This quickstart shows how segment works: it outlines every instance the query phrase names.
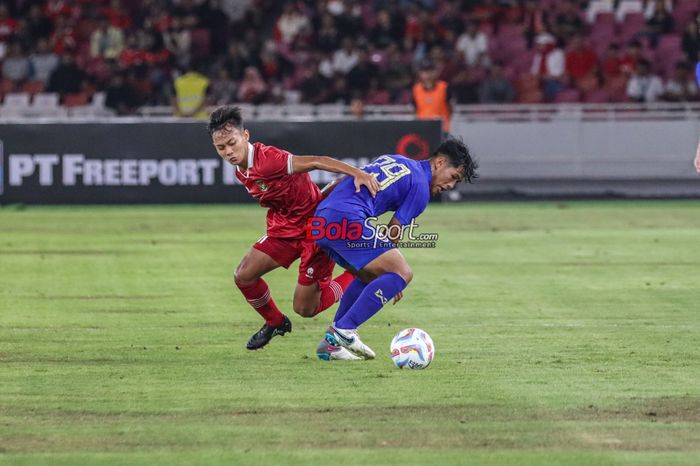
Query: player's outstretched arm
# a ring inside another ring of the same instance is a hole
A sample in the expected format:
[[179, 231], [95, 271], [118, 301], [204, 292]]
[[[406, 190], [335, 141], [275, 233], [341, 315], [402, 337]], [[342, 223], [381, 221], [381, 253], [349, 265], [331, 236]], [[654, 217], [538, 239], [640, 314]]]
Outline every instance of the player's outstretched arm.
[[697, 172], [700, 173], [700, 140], [696, 151], [696, 155], [694, 161], [694, 165]]
[[345, 163], [327, 156], [319, 156], [307, 155], [305, 156], [294, 156], [292, 159], [292, 171], [295, 173], [303, 173], [318, 169], [334, 173], [338, 173], [353, 176], [356, 189], [356, 193], [360, 191], [361, 186], [365, 186], [374, 198], [380, 187], [378, 182], [374, 176], [357, 168]]

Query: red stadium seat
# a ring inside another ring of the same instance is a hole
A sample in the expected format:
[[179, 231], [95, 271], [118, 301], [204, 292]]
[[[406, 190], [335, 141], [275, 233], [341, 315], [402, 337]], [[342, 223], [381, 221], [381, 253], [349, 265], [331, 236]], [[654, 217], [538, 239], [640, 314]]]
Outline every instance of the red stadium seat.
[[555, 97], [555, 102], [560, 103], [575, 103], [580, 102], [580, 92], [576, 89], [564, 89], [558, 93]]
[[595, 89], [585, 93], [584, 101], [587, 103], [605, 103], [610, 101], [610, 95], [608, 91], [604, 89]]
[[27, 81], [22, 87], [22, 92], [25, 92], [31, 95], [34, 95], [43, 92], [45, 87], [44, 83], [41, 81]]
[[541, 103], [544, 101], [544, 95], [542, 91], [538, 90], [532, 90], [518, 94], [518, 102], [523, 103], [528, 103], [532, 104]]
[[66, 107], [74, 107], [87, 105], [89, 101], [89, 95], [86, 93], [76, 93], [72, 94], [67, 94], [63, 96], [63, 105]]
[[206, 29], [201, 28], [197, 29], [193, 29], [191, 32], [191, 50], [192, 54], [196, 57], [205, 57], [210, 55], [211, 49], [211, 37], [210, 32]]

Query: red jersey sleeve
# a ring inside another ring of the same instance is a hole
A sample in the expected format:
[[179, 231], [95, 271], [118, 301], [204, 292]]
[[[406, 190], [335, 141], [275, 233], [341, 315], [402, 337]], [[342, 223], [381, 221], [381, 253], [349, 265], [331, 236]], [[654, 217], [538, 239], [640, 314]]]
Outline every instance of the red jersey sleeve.
[[258, 172], [262, 178], [278, 178], [287, 175], [292, 174], [292, 161], [293, 155], [290, 153], [272, 146], [265, 146], [260, 148], [260, 165], [258, 168]]

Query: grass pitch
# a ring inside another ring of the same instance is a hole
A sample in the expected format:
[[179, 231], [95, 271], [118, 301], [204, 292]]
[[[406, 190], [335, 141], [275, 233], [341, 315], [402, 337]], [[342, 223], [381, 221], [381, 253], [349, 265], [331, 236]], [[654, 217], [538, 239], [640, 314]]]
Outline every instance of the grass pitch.
[[[232, 284], [232, 270], [245, 251], [264, 233], [264, 210], [254, 206], [115, 207], [0, 209], [0, 464], [168, 464], [321, 464], [364, 465], [533, 464], [700, 464], [700, 201], [434, 205], [421, 218], [421, 231], [440, 233], [437, 249], [404, 251], [416, 274], [401, 303], [388, 306], [362, 328], [363, 338], [380, 353], [377, 360], [360, 363], [326, 363], [316, 360], [314, 350], [335, 309], [309, 321], [293, 315], [294, 331], [260, 352], [245, 351], [245, 341], [262, 323]], [[394, 369], [387, 348], [395, 331], [416, 325], [431, 333], [438, 350], [429, 370], [411, 372]], [[281, 309], [290, 310], [296, 274], [295, 270], [274, 272], [266, 278]]]

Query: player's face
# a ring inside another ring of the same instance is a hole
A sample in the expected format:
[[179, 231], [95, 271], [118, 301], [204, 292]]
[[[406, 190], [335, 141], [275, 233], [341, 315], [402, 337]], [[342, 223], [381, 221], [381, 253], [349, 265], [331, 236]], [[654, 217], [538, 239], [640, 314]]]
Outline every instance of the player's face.
[[246, 166], [248, 157], [248, 147], [249, 133], [247, 129], [241, 130], [232, 126], [227, 125], [212, 134], [212, 141], [219, 156], [229, 163], [235, 166]]
[[446, 157], [441, 156], [436, 159], [431, 181], [431, 195], [436, 195], [442, 192], [454, 189], [458, 183], [464, 179], [464, 171], [462, 167], [458, 168], [451, 165]]

